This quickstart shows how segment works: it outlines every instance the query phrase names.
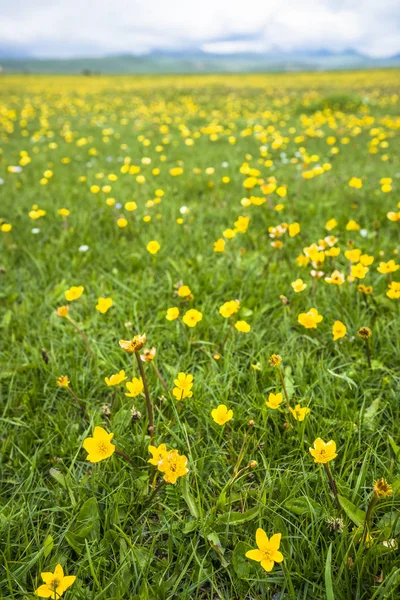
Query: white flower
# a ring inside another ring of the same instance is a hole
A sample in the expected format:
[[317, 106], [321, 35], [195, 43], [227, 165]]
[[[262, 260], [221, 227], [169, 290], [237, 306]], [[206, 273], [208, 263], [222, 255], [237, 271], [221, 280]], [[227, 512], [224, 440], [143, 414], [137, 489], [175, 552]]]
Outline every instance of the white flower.
[[115, 207], [118, 209], [121, 209], [122, 208], [122, 204], [120, 203], [116, 203]]
[[189, 208], [187, 206], [183, 206], [179, 209], [181, 214], [184, 215], [182, 214], [187, 214], [189, 212]]
[[0, 185], [4, 184], [4, 179], [0, 178]]
[[365, 229], [361, 229], [360, 232], [361, 237], [365, 238], [368, 237], [368, 231]]
[[89, 246], [87, 245], [81, 245], [79, 248], [79, 252], [87, 252], [89, 248]]
[[40, 229], [38, 228], [34, 228], [31, 230], [32, 234], [38, 234], [40, 231]]
[[222, 167], [225, 168], [227, 168], [229, 165], [229, 163], [225, 161], [222, 163]]

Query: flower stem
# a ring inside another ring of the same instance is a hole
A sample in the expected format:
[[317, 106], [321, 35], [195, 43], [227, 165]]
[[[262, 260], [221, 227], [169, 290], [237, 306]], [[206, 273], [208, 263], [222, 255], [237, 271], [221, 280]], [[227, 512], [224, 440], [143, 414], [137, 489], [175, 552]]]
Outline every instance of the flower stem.
[[284, 379], [284, 377], [280, 365], [278, 365], [278, 371], [281, 382], [284, 392], [287, 405], [288, 412], [290, 413], [289, 408], [290, 410], [290, 402]]
[[88, 351], [88, 352], [93, 359], [94, 355], [89, 343], [88, 339], [84, 333], [78, 325], [71, 317], [67, 315], [67, 319], [73, 326], [79, 334], [82, 339], [84, 342]]
[[367, 338], [365, 341], [365, 348], [368, 365], [370, 369], [372, 368], [371, 361], [371, 353], [369, 345], [369, 341]]
[[78, 397], [74, 391], [68, 386], [67, 388], [70, 393], [75, 400], [78, 404], [84, 414], [86, 413], [86, 408], [83, 402]]
[[129, 456], [129, 455], [122, 451], [117, 448], [115, 450], [115, 454], [116, 454], [121, 457], [132, 465], [134, 465], [133, 461]]
[[324, 467], [327, 475], [328, 477], [330, 487], [335, 498], [336, 504], [340, 511], [341, 507], [340, 502], [338, 496], [338, 492], [336, 484], [333, 478], [328, 464], [324, 462]]
[[159, 370], [152, 360], [152, 365], [157, 376], [159, 380], [165, 391], [169, 391], [168, 387], [163, 378]]
[[151, 440], [154, 436], [154, 431], [155, 429], [153, 421], [153, 406], [150, 397], [146, 378], [142, 362], [140, 357], [139, 352], [135, 352], [135, 354], [142, 379], [144, 388], [148, 418], [148, 430]]

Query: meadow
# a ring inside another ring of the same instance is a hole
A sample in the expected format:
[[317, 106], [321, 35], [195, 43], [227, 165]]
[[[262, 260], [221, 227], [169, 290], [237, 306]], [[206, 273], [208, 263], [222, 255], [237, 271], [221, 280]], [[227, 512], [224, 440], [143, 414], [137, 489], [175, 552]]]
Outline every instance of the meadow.
[[0, 599], [44, 598], [73, 600], [244, 600], [378, 600], [399, 598], [400, 470], [400, 340], [399, 331], [400, 121], [399, 70], [315, 74], [109, 77], [0, 76], [0, 476]]

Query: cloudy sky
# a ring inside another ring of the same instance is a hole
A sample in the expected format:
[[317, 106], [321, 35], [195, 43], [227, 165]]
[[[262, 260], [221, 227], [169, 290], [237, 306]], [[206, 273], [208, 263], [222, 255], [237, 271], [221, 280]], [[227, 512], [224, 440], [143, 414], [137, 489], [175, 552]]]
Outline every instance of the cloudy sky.
[[376, 57], [385, 57], [400, 53], [400, 0], [120, 0], [0, 0], [0, 52], [27, 54], [38, 57], [57, 57], [102, 56], [107, 54], [126, 53], [143, 54], [156, 49], [167, 50], [199, 49], [217, 53], [326, 50], [337, 51], [352, 49]]

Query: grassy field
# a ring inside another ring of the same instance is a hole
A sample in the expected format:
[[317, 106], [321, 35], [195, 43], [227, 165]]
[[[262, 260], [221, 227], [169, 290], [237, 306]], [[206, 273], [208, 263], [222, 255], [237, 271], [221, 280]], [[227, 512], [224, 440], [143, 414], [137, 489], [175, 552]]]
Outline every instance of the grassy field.
[[6, 76], [0, 77], [0, 420], [1, 442], [0, 533], [0, 599], [45, 597], [84, 600], [260, 599], [395, 600], [400, 594], [399, 534], [400, 478], [399, 394], [400, 374], [399, 300], [400, 148], [399, 70], [354, 73], [183, 77], [75, 77]]

